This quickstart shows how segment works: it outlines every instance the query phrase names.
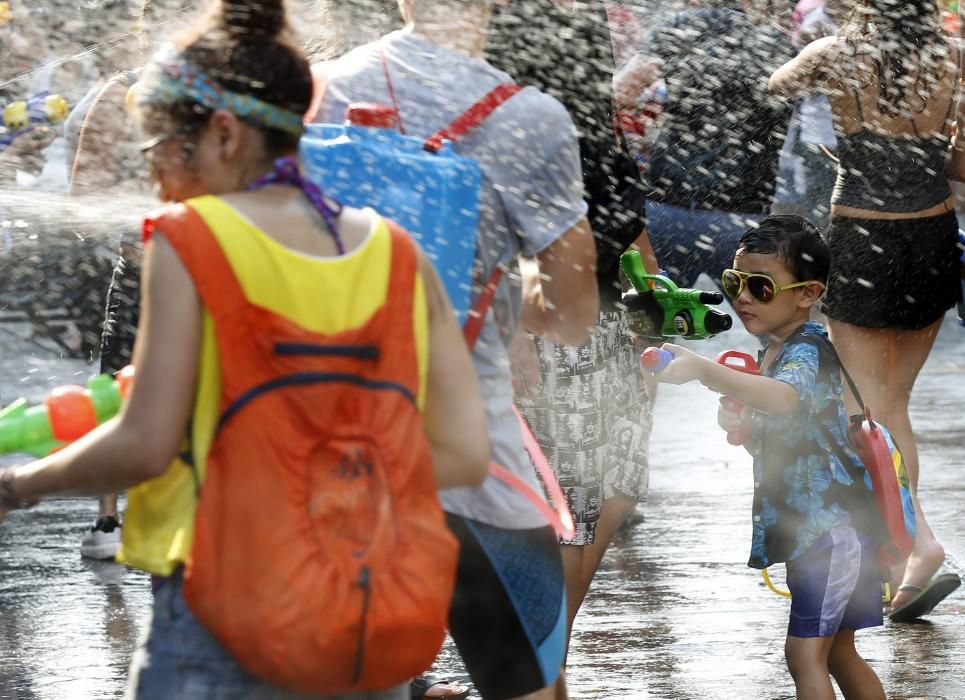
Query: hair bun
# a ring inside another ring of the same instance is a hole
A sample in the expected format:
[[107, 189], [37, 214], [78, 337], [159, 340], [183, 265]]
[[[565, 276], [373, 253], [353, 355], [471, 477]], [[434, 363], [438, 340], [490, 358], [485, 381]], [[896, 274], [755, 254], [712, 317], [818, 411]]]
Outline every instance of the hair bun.
[[239, 40], [264, 39], [274, 39], [286, 29], [286, 16], [284, 0], [221, 0], [221, 20], [225, 31]]

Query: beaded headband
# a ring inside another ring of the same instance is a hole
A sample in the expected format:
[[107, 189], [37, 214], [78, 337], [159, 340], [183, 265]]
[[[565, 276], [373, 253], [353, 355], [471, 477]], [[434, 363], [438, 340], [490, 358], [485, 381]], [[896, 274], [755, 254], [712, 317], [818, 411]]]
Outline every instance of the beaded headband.
[[303, 120], [301, 116], [291, 111], [276, 106], [249, 95], [233, 92], [220, 85], [184, 59], [171, 46], [158, 51], [147, 68], [136, 97], [138, 106], [153, 105], [167, 105], [186, 100], [192, 100], [212, 110], [227, 110], [241, 118], [298, 136], [304, 132]]

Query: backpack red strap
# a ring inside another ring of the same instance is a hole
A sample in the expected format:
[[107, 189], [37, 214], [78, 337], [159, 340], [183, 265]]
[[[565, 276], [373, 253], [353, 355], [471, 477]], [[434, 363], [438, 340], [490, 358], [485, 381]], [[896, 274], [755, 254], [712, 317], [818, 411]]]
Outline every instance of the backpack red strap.
[[448, 126], [438, 131], [427, 139], [424, 145], [425, 151], [436, 152], [441, 148], [444, 140], [455, 141], [477, 126], [502, 104], [522, 89], [520, 85], [513, 83], [505, 83], [499, 85], [485, 95], [457, 118]]
[[468, 347], [472, 351], [478, 339], [502, 276], [502, 270], [498, 265], [493, 271], [469, 312], [463, 327], [464, 336]]
[[[495, 462], [491, 462], [489, 468], [490, 474], [525, 496], [539, 511], [560, 537], [567, 541], [575, 536], [575, 524], [567, 502], [557, 479], [529, 425], [518, 410], [514, 407], [522, 435], [524, 447], [531, 459], [546, 488], [555, 507], [555, 512], [544, 498], [520, 477], [505, 467]], [[475, 346], [502, 275], [502, 269], [497, 265], [471, 310], [463, 329], [465, 339], [470, 350]]]

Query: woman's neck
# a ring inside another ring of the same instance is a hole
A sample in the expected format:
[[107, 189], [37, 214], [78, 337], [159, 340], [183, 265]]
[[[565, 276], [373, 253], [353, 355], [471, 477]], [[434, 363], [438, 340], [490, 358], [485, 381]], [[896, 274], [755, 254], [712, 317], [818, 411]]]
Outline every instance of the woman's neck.
[[444, 18], [415, 18], [406, 25], [405, 30], [444, 48], [473, 57], [480, 57], [484, 54], [490, 16], [488, 9], [481, 9], [476, 12], [469, 10], [462, 14], [450, 14]]

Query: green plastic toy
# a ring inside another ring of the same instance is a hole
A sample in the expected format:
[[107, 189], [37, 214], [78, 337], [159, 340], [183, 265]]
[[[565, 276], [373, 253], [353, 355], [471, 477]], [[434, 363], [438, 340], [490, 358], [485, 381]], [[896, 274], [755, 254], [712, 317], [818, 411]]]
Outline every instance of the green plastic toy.
[[731, 316], [710, 307], [724, 302], [721, 292], [678, 288], [676, 284], [664, 275], [653, 275], [645, 272], [639, 251], [628, 251], [621, 256], [621, 267], [634, 288], [623, 296], [631, 332], [640, 337], [651, 339], [671, 338], [677, 336], [687, 339], [704, 339], [730, 329], [733, 325]]
[[72, 385], [56, 387], [41, 404], [30, 406], [22, 397], [0, 411], [0, 454], [28, 453], [41, 458], [81, 437], [118, 413], [133, 376], [133, 367], [123, 370], [116, 379], [106, 374], [91, 378], [86, 387]]

